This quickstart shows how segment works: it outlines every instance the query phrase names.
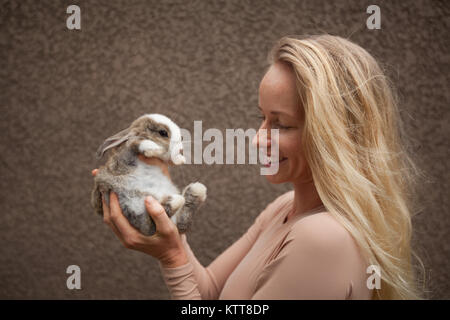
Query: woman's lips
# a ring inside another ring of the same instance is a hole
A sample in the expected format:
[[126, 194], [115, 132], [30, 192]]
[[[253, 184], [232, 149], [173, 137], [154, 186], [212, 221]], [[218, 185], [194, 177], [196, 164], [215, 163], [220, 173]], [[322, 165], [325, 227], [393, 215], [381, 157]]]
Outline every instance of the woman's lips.
[[271, 162], [271, 160], [270, 159], [266, 159], [266, 161], [264, 161], [263, 166], [265, 167], [269, 167], [274, 164], [278, 163], [279, 164], [283, 162], [288, 159], [285, 157], [282, 158], [275, 162]]

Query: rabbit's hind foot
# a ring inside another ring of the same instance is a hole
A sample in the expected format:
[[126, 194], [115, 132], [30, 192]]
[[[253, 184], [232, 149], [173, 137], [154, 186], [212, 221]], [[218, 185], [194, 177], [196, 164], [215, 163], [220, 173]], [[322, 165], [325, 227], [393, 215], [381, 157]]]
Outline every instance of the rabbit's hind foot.
[[187, 201], [185, 202], [189, 202], [194, 205], [197, 206], [204, 202], [206, 200], [207, 194], [207, 188], [201, 183], [197, 182], [189, 184], [185, 189], [184, 188], [183, 195]]
[[161, 204], [164, 208], [169, 217], [173, 216], [176, 211], [180, 208], [184, 206], [185, 202], [185, 198], [182, 196], [178, 194], [175, 194], [167, 196], [161, 201]]

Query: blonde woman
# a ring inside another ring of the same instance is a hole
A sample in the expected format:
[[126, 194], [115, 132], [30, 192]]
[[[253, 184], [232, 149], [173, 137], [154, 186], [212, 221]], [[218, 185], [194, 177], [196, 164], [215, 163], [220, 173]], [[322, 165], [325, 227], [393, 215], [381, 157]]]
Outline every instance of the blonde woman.
[[[278, 41], [269, 55], [270, 67], [262, 79], [259, 90], [259, 105], [262, 121], [254, 142], [258, 147], [270, 149], [271, 137], [262, 138], [261, 129], [279, 129], [279, 148], [278, 173], [266, 176], [270, 183], [290, 183], [294, 188], [271, 202], [242, 237], [221, 254], [206, 268], [199, 263], [189, 246], [185, 235], [180, 235], [160, 204], [150, 198], [146, 208], [157, 224], [157, 233], [151, 237], [145, 237], [133, 229], [121, 213], [116, 196], [112, 194], [110, 208], [104, 203], [104, 220], [128, 248], [143, 251], [158, 259], [166, 283], [174, 299], [420, 299], [411, 260], [411, 238], [412, 232], [410, 200], [414, 168], [400, 141], [400, 120], [396, 104], [386, 77], [372, 56], [358, 45], [337, 36], [321, 35], [308, 37], [286, 36]], [[141, 159], [158, 164], [168, 176], [168, 169], [156, 159]]]

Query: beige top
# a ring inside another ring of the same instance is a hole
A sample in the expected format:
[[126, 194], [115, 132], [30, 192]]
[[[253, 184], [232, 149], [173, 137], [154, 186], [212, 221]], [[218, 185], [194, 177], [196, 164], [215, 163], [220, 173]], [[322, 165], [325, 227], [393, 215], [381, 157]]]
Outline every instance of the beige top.
[[243, 236], [220, 255], [206, 268], [201, 265], [193, 253], [184, 233], [181, 237], [190, 261], [186, 264], [175, 268], [165, 268], [159, 264], [164, 279], [173, 299], [202, 299], [206, 300], [223, 299], [229, 300], [270, 299], [370, 299], [372, 291], [367, 288], [366, 282], [369, 275], [366, 271], [367, 265], [362, 258], [352, 237], [337, 221], [332, 218], [323, 206], [311, 210], [304, 214], [285, 219], [293, 209], [294, 190], [280, 196], [265, 208]]

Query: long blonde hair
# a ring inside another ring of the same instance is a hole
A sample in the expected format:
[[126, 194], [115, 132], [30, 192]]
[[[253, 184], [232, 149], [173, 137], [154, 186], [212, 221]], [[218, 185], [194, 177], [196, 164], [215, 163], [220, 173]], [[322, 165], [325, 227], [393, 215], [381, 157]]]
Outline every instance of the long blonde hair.
[[280, 39], [269, 53], [269, 62], [283, 61], [289, 63], [295, 72], [298, 91], [304, 114], [303, 149], [318, 193], [323, 203], [332, 216], [342, 224], [352, 235], [369, 265], [378, 266], [381, 273], [381, 287], [373, 291], [372, 299], [422, 299], [423, 295], [412, 262], [411, 240], [412, 236], [412, 200], [418, 169], [408, 153], [402, 140], [403, 130], [395, 96], [389, 81], [376, 61], [366, 50], [344, 38], [328, 35], [312, 36], [287, 36]]

